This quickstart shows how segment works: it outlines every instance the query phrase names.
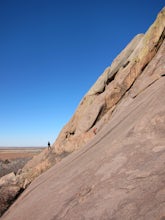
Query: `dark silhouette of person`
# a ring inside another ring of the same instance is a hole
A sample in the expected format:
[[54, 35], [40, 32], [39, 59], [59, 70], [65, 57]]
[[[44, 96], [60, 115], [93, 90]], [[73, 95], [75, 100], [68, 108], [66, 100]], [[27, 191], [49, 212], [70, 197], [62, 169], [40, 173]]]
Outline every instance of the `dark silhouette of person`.
[[48, 140], [48, 150], [52, 149], [51, 148], [50, 142]]

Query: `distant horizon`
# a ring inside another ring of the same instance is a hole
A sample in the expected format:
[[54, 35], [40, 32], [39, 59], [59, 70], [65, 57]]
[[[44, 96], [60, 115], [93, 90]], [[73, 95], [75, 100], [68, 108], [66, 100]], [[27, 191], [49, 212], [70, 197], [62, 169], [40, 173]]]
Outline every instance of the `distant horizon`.
[[119, 0], [110, 1], [104, 0], [78, 1], [72, 0], [68, 2], [67, 0], [60, 1], [42, 0], [25, 1], [17, 0], [0, 1], [0, 26], [1, 30], [0, 41], [0, 75], [1, 79], [0, 90], [0, 98], [1, 102], [0, 115], [0, 145], [5, 147], [16, 146], [20, 147], [37, 146], [47, 146], [48, 140], [53, 144], [62, 129], [72, 117], [81, 100], [104, 71], [135, 36], [140, 33], [145, 33], [155, 20], [159, 12], [164, 6], [164, 1], [160, 0], [155, 1], [141, 0], [132, 1], [128, 0], [123, 1]]

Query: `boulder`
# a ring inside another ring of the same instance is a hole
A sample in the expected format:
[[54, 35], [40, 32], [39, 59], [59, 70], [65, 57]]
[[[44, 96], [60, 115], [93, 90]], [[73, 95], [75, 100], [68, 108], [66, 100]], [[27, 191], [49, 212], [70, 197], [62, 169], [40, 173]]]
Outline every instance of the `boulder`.
[[15, 199], [19, 194], [21, 189], [19, 185], [17, 185], [17, 180], [18, 182], [16, 175], [12, 172], [0, 178], [0, 217], [3, 214], [8, 207], [9, 206], [12, 204]]

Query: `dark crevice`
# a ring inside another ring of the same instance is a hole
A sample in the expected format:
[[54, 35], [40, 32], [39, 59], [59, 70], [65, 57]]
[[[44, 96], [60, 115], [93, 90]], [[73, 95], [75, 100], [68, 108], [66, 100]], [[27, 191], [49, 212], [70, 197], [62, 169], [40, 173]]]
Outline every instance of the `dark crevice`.
[[111, 75], [105, 83], [105, 85], [103, 89], [101, 90], [103, 91], [96, 92], [95, 95], [99, 95], [103, 93], [105, 90], [106, 86], [114, 80], [116, 75], [118, 71], [116, 71], [113, 75], [112, 73], [112, 77]]
[[69, 132], [70, 135], [74, 135], [75, 133], [75, 131], [71, 132]]
[[96, 92], [95, 95], [99, 95], [105, 91], [105, 85], [103, 89], [101, 90], [103, 91]]
[[103, 93], [105, 90], [106, 86], [114, 80], [116, 75], [118, 71], [117, 71], [113, 74], [111, 74], [113, 75], [109, 77], [107, 81], [106, 81], [103, 89], [101, 89], [103, 90], [96, 93], [95, 94], [95, 95], [99, 95]]
[[65, 136], [66, 139], [69, 138], [69, 137], [74, 135], [75, 134], [75, 130], [71, 132], [69, 131], [66, 132], [66, 138]]
[[165, 38], [165, 28], [164, 28], [162, 33], [156, 45], [155, 46], [155, 47], [156, 50], [157, 52], [160, 47], [162, 43]]
[[24, 188], [20, 188], [20, 189], [13, 200], [12, 199], [12, 203], [20, 196], [25, 189]]
[[106, 82], [106, 86], [107, 85], [114, 80], [116, 75], [118, 71], [116, 71], [111, 77], [110, 76]]
[[127, 61], [123, 66], [124, 69], [130, 62], [131, 61]]
[[151, 61], [148, 62], [142, 67], [141, 72], [142, 73], [148, 65], [150, 62]]

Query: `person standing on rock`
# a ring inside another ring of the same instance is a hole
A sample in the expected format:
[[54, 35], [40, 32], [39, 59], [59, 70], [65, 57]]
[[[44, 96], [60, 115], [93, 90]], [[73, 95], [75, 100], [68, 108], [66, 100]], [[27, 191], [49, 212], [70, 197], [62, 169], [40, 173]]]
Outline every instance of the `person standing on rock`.
[[48, 140], [48, 150], [52, 149], [51, 148], [50, 142]]

